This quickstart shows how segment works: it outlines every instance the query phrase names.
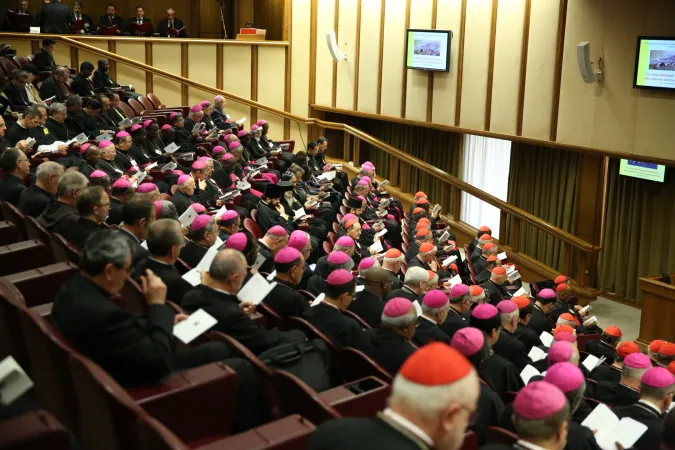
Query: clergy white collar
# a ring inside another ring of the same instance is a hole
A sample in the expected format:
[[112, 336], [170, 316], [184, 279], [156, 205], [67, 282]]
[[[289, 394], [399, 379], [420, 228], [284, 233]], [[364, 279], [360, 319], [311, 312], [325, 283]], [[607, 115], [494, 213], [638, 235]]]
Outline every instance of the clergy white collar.
[[422, 315], [418, 317], [425, 319], [430, 322], [434, 324], [435, 325], [437, 325], [437, 322], [434, 320], [424, 315]]
[[384, 415], [397, 424], [424, 442], [431, 447], [433, 447], [434, 443], [430, 436], [420, 428], [416, 425], [404, 417], [388, 408], [383, 411]]
[[537, 445], [533, 444], [523, 440], [518, 440], [515, 444], [522, 448], [528, 450], [547, 450]]
[[660, 409], [660, 408], [653, 403], [648, 400], [644, 399], [640, 399], [637, 403], [642, 404], [647, 408], [651, 410], [656, 414], [660, 417], [662, 413]]

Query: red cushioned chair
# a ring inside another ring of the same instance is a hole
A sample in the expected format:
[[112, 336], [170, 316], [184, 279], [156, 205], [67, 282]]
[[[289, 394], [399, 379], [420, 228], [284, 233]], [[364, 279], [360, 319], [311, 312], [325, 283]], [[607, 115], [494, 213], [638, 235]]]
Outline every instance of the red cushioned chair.
[[471, 431], [467, 433], [466, 432], [464, 439], [461, 449], [462, 450], [478, 450], [478, 439], [476, 433], [472, 431]]
[[151, 113], [152, 112], [156, 109], [153, 104], [149, 100], [147, 97], [141, 95], [137, 100], [140, 102], [143, 107], [145, 112], [147, 113]]
[[511, 446], [516, 443], [519, 438], [516, 434], [500, 427], [488, 426], [486, 432], [486, 442], [490, 444], [501, 444]]
[[27, 216], [25, 222], [26, 229], [27, 233], [29, 239], [37, 239], [43, 242], [47, 246], [51, 246], [51, 235], [49, 231], [33, 217]]
[[393, 382], [393, 377], [381, 365], [359, 350], [353, 348], [343, 347], [341, 353], [342, 369], [346, 379], [351, 381], [360, 379], [369, 376], [374, 376], [388, 383]]
[[26, 372], [30, 374], [28, 354], [19, 322], [19, 310], [25, 309], [24, 302], [20, 292], [10, 283], [2, 278], [0, 278], [0, 361], [11, 354], [17, 362]]
[[70, 449], [68, 433], [63, 427], [49, 412], [42, 410], [36, 410], [6, 420], [0, 421], [0, 448], [8, 450], [66, 450]]
[[117, 296], [113, 297], [111, 300], [124, 310], [132, 314], [145, 314], [147, 310], [147, 305], [145, 296], [140, 285], [135, 281], [128, 276], [125, 283]]
[[366, 377], [319, 393], [319, 397], [325, 402], [334, 408], [342, 417], [373, 417], [380, 411], [386, 408], [387, 400], [391, 391], [391, 385], [375, 377]]
[[256, 307], [257, 312], [266, 317], [268, 322], [268, 328], [274, 327], [283, 330], [287, 329], [287, 326], [283, 318], [275, 311], [270, 307], [263, 303], [259, 303]]
[[12, 222], [2, 220], [4, 221], [0, 221], [0, 245], [6, 245], [14, 243], [19, 241], [19, 230], [17, 226]]
[[162, 104], [158, 97], [153, 93], [148, 93], [147, 96], [148, 100], [153, 104], [154, 108], [158, 110], [161, 109], [166, 108], [166, 106]]
[[137, 117], [138, 114], [127, 104], [123, 102], [120, 102], [119, 106], [120, 108], [124, 114], [126, 116], [129, 118], [133, 118]]
[[51, 249], [53, 253], [54, 259], [57, 262], [71, 262], [75, 264], [79, 264], [80, 255], [79, 251], [61, 236], [57, 233], [51, 233]]
[[133, 98], [132, 98], [127, 101], [127, 103], [134, 111], [136, 115], [137, 116], [141, 116], [144, 109], [142, 104], [137, 100]]
[[581, 334], [577, 335], [577, 346], [580, 351], [585, 351], [586, 344], [591, 341], [599, 342], [601, 339], [601, 334], [597, 333], [591, 334]]
[[14, 273], [32, 269], [50, 264], [52, 261], [51, 250], [40, 241], [36, 240], [27, 240], [0, 247], [0, 261], [4, 262], [0, 267], [0, 276], [5, 276]]
[[24, 70], [29, 63], [28, 60], [24, 57], [23, 56], [16, 55], [13, 59], [16, 65], [17, 65]]
[[330, 255], [332, 252], [334, 247], [333, 244], [328, 241], [323, 241], [323, 246], [322, 244], [323, 250], [325, 255]]
[[0, 202], [0, 209], [2, 210], [3, 218], [4, 220], [9, 221], [13, 223], [17, 226], [19, 234], [19, 240], [24, 240], [28, 238], [25, 225], [25, 218], [24, 214], [19, 211], [14, 205], [8, 202]]
[[273, 370], [272, 375], [280, 401], [281, 411], [282, 415], [293, 414], [298, 414], [305, 417], [313, 423], [317, 425], [325, 421], [341, 417], [338, 411], [320, 398], [318, 393], [297, 377], [291, 373], [281, 370]]
[[263, 235], [262, 231], [255, 221], [249, 218], [245, 218], [244, 221], [244, 228], [249, 232], [257, 239], [262, 239]]
[[52, 324], [35, 312], [26, 310], [19, 310], [19, 318], [21, 327], [30, 359], [30, 369], [37, 399], [41, 405], [56, 415], [59, 421], [72, 430], [76, 430], [78, 425], [78, 407], [73, 384], [68, 365], [68, 356], [75, 351]]
[[327, 336], [317, 328], [303, 318], [295, 317], [290, 317], [285, 320], [289, 328], [299, 330], [305, 333], [309, 339], [319, 339], [325, 342], [330, 349], [335, 355], [339, 356], [341, 352], [340, 348]]
[[26, 307], [30, 308], [52, 302], [62, 285], [69, 281], [72, 277], [79, 273], [79, 269], [77, 265], [69, 262], [62, 262], [38, 268], [9, 275], [4, 277], [10, 282], [22, 293]]
[[342, 313], [350, 317], [359, 323], [360, 326], [365, 329], [370, 329], [371, 327], [368, 323], [359, 316], [353, 312], [348, 310], [346, 310]]

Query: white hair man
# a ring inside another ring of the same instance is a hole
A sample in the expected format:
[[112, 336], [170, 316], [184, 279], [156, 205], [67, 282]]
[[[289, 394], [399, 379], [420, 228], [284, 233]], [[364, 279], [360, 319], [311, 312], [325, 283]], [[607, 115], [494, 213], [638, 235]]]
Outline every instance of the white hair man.
[[387, 250], [383, 259], [382, 267], [388, 272], [392, 285], [392, 290], [400, 289], [402, 286], [402, 282], [398, 274], [400, 273], [403, 264], [405, 260], [405, 255], [401, 253], [401, 251], [395, 248]]
[[457, 450], [462, 446], [465, 430], [476, 410], [476, 404], [480, 389], [476, 373], [466, 358], [454, 349], [442, 343], [432, 343], [420, 349], [408, 359], [394, 379], [388, 408], [374, 418], [352, 418], [326, 422], [318, 428], [310, 440], [309, 449], [335, 450], [349, 448], [364, 448], [365, 443], [373, 448], [394, 449], [414, 448], [418, 449]]
[[429, 291], [429, 276], [428, 271], [420, 267], [409, 267], [406, 272], [402, 288], [394, 290], [390, 293], [390, 298], [397, 297], [403, 297], [413, 301], [417, 300], [421, 295]]
[[621, 374], [621, 379], [619, 383], [608, 381], [599, 381], [594, 389], [593, 398], [606, 404], [616, 407], [630, 405], [640, 400], [640, 396], [639, 392], [641, 385], [641, 381], [645, 372], [652, 367], [651, 360], [645, 355], [641, 353], [632, 353], [625, 357]]
[[497, 304], [497, 309], [499, 310], [501, 323], [500, 338], [492, 347], [494, 352], [510, 360], [516, 367], [521, 372], [527, 365], [532, 363], [525, 346], [518, 338], [513, 335], [518, 326], [520, 318], [517, 304], [510, 300], [504, 300]]
[[59, 181], [64, 172], [64, 167], [59, 163], [48, 161], [39, 165], [36, 172], [36, 181], [34, 185], [27, 188], [21, 194], [18, 207], [23, 214], [33, 217], [38, 217], [45, 209], [57, 191]]
[[419, 316], [420, 320], [412, 342], [420, 347], [428, 344], [434, 341], [450, 344], [450, 338], [439, 326], [444, 323], [448, 315], [449, 309], [449, 303], [447, 295], [441, 290], [435, 289], [426, 293], [421, 302], [422, 315]]

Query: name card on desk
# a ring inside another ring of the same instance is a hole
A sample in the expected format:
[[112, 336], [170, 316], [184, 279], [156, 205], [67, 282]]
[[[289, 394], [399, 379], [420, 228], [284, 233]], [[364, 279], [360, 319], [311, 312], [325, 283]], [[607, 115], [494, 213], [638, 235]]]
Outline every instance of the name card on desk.
[[263, 276], [256, 272], [241, 289], [237, 295], [237, 298], [242, 302], [249, 302], [257, 306], [274, 288], [277, 284], [276, 282], [268, 283]]
[[173, 335], [185, 344], [188, 344], [218, 323], [217, 320], [202, 309], [199, 309], [184, 320], [175, 325], [173, 329]]

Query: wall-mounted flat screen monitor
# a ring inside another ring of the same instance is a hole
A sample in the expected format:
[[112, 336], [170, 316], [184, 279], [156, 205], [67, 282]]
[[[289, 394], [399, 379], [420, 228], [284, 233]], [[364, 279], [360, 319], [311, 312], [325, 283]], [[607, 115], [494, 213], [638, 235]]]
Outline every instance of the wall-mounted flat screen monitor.
[[655, 89], [665, 89], [670, 90], [675, 89], [675, 37], [641, 37], [638, 38], [635, 68], [634, 87], [638, 88]]
[[645, 162], [633, 160], [621, 159], [620, 164], [620, 175], [628, 176], [651, 181], [664, 182], [666, 169], [666, 165], [661, 165], [654, 163]]
[[406, 68], [411, 69], [434, 71], [449, 71], [450, 53], [450, 46], [452, 35], [452, 31], [448, 30], [435, 30], [407, 29], [407, 37]]

